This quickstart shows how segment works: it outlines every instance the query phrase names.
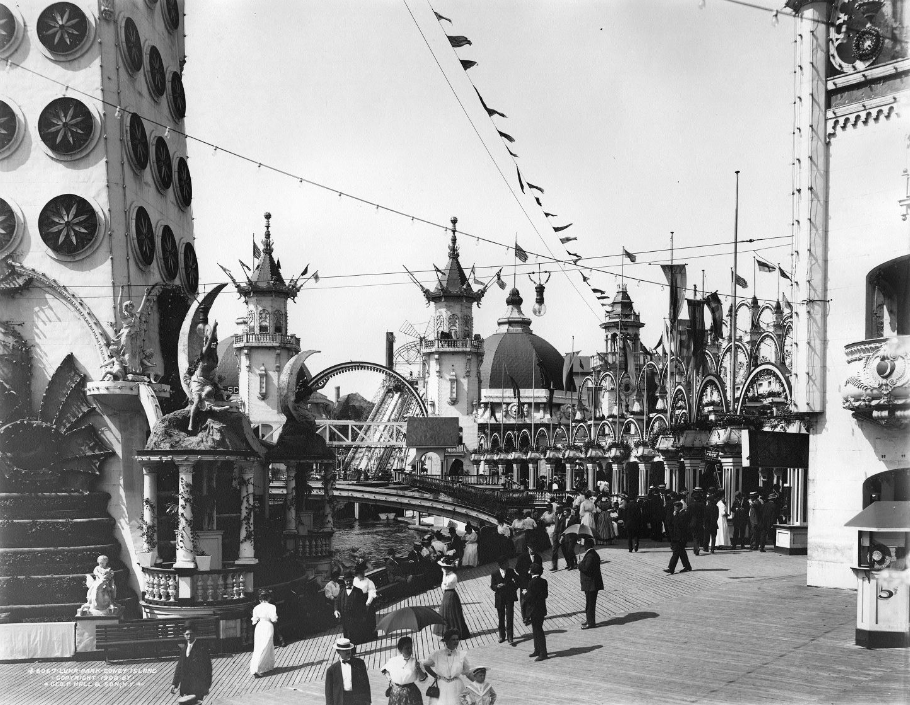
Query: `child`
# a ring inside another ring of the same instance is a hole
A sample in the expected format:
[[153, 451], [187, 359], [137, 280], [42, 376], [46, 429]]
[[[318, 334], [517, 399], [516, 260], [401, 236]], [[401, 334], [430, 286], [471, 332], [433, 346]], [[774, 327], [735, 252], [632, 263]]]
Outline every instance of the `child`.
[[467, 682], [464, 689], [461, 694], [461, 705], [493, 705], [496, 701], [496, 694], [490, 683], [486, 681], [486, 675], [487, 669], [483, 667], [477, 667], [472, 672], [473, 682]]

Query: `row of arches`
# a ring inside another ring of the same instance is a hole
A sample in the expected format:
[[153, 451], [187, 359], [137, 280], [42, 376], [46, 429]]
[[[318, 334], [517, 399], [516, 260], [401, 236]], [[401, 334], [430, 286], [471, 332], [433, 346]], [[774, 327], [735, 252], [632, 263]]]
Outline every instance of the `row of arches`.
[[249, 333], [269, 334], [283, 334], [285, 330], [285, 314], [279, 309], [270, 312], [268, 309], [259, 309], [257, 314], [252, 308], [248, 310], [247, 319], [247, 327]]

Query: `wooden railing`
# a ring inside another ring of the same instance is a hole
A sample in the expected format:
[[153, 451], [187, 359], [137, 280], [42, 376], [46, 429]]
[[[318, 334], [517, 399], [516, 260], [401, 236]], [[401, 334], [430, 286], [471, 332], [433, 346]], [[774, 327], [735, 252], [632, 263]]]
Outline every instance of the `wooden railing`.
[[[236, 568], [228, 568], [223, 570], [198, 571], [192, 575], [191, 602], [198, 604], [228, 603], [245, 599], [245, 587], [244, 570]], [[177, 603], [178, 582], [176, 570], [170, 569], [142, 567], [145, 585], [143, 596], [144, 601], [151, 604], [173, 605]]]
[[445, 495], [466, 506], [496, 515], [515, 509], [531, 508], [534, 499], [529, 491], [490, 489], [475, 487], [450, 479], [424, 476], [396, 472], [396, 481], [419, 490]]

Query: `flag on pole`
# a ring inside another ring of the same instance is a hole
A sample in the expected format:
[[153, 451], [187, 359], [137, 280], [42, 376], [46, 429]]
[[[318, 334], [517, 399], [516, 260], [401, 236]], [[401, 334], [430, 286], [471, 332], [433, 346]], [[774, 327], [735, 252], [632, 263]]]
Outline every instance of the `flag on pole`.
[[472, 60], [464, 60], [460, 60], [462, 67], [465, 71], [477, 65], [477, 62]]
[[569, 223], [569, 224], [562, 226], [557, 226], [553, 227], [554, 232], [560, 232], [565, 230], [573, 225], [573, 223]]
[[517, 400], [518, 409], [519, 409], [518, 415], [522, 414], [521, 413], [521, 401], [520, 390], [519, 386], [513, 377], [509, 374], [509, 378], [512, 388], [512, 392]]
[[683, 301], [686, 287], [687, 275], [686, 264], [676, 264], [672, 265], [661, 265], [662, 270], [666, 278], [670, 288], [669, 307], [669, 315], [670, 329], [674, 330], [683, 305]]
[[573, 236], [565, 236], [560, 238], [559, 238], [561, 243], [563, 244], [567, 244], [569, 242], [577, 240], [577, 237]]
[[446, 21], [450, 23], [451, 25], [452, 21], [450, 19], [442, 15], [434, 10], [434, 13], [438, 21]]
[[314, 274], [312, 277], [314, 283], [319, 283], [320, 279], [318, 271], [316, 272], [314, 272]]
[[544, 193], [544, 189], [540, 187], [529, 182], [527, 182], [528, 187], [537, 191], [541, 193], [542, 194]]
[[500, 272], [501, 272], [501, 269], [496, 275], [496, 283], [502, 291], [506, 288], [506, 283], [502, 280]]
[[788, 281], [792, 281], [792, 279], [790, 275], [778, 264], [778, 269], [780, 276]]
[[690, 321], [689, 338], [689, 345], [692, 363], [692, 367], [695, 373], [701, 372], [704, 365], [705, 334], [704, 323], [704, 310], [705, 300], [700, 300], [686, 299]]
[[668, 319], [664, 319], [664, 331], [662, 337], [664, 342], [664, 346], [669, 356], [675, 355], [674, 337], [672, 333], [672, 328]]
[[788, 299], [787, 298], [785, 293], [781, 292], [784, 307], [788, 312], [792, 312], [792, 305]]
[[706, 297], [705, 301], [710, 312], [711, 316], [711, 331], [717, 340], [723, 340], [723, 309], [721, 300], [716, 291]]
[[635, 254], [628, 252], [623, 246], [623, 255], [628, 258], [631, 262], [635, 263], [637, 260], [637, 258]]
[[255, 240], [255, 234], [253, 237], [253, 255], [254, 259], [259, 259], [261, 256], [261, 251], [258, 245]]
[[748, 288], [748, 282], [744, 278], [737, 274], [735, 277], [736, 285], [742, 288]]
[[756, 263], [758, 271], [768, 273], [774, 272], [777, 269], [774, 265], [767, 263], [760, 259], [756, 257]]
[[472, 43], [467, 37], [463, 36], [457, 36], [447, 35], [450, 45], [454, 48], [459, 48], [468, 45], [472, 45]]
[[514, 248], [516, 258], [523, 263], [528, 261], [528, 253], [516, 242]]

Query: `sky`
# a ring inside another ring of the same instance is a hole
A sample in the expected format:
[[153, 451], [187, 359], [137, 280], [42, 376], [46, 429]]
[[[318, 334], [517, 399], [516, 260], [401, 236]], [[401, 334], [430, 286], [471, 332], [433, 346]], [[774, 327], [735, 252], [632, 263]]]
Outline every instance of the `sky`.
[[[271, 212], [275, 252], [286, 278], [309, 266], [321, 279], [307, 284], [289, 310], [289, 329], [301, 337], [301, 347], [321, 351], [309, 364], [313, 372], [347, 360], [384, 361], [384, 332], [395, 331], [398, 345], [411, 339], [398, 331], [407, 320], [422, 331], [430, 313], [420, 292], [403, 271], [406, 266], [432, 289], [432, 265], [445, 266], [448, 236], [441, 226], [457, 215], [458, 229], [500, 244], [459, 237], [462, 264], [486, 281], [499, 267], [511, 287], [515, 240], [531, 255], [516, 277], [529, 316], [534, 296], [527, 272], [550, 271], [545, 315], [532, 321], [533, 330], [562, 351], [603, 351], [601, 305], [570, 264], [562, 271], [550, 258], [569, 260], [558, 236], [575, 236], [568, 249], [585, 257], [580, 263], [612, 272], [587, 272], [593, 286], [615, 293], [623, 247], [639, 256], [624, 268], [628, 290], [646, 325], [641, 335], [646, 346], [656, 344], [669, 303], [658, 262], [669, 262], [670, 232], [674, 231], [675, 261], [688, 262], [688, 281], [728, 295], [734, 230], [735, 171], [740, 169], [739, 272], [755, 292], [751, 248], [773, 263], [789, 263], [794, 20], [784, 13], [775, 27], [770, 13], [717, 0], [633, 0], [559, 2], [549, 0], [413, 0], [252, 1], [196, 0], [187, 3], [185, 84], [188, 104], [186, 131], [221, 148], [188, 142], [194, 189], [194, 228], [203, 284], [225, 281], [219, 263], [239, 275], [238, 257], [251, 263], [252, 235], [262, 239], [264, 211]], [[492, 285], [475, 315], [475, 332], [493, 334], [507, 293]], [[231, 332], [243, 304], [226, 289], [213, 314]], [[517, 185], [516, 162], [524, 178], [543, 188], [543, 210]], [[777, 298], [778, 274], [758, 274], [758, 297]], [[452, 50], [445, 34], [466, 36], [473, 44]], [[491, 107], [509, 116], [489, 119], [471, 84]], [[329, 188], [324, 189], [268, 170], [272, 166]], [[513, 161], [496, 129], [514, 136]], [[358, 202], [348, 194], [408, 214], [398, 215]], [[225, 149], [247, 156], [252, 162], [226, 155]], [[550, 225], [574, 225], [558, 235]], [[465, 72], [458, 59], [478, 62]], [[453, 22], [436, 21], [434, 10]]]

